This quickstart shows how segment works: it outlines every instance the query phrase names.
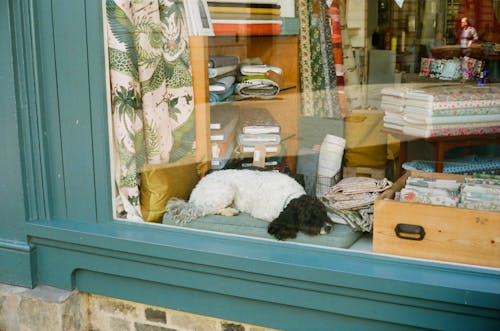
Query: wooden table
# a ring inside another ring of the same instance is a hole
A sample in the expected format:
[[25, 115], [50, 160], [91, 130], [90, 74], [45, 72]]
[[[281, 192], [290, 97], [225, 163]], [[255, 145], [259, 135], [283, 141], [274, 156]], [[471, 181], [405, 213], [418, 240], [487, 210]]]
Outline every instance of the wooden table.
[[426, 138], [413, 136], [405, 134], [400, 131], [388, 129], [382, 130], [400, 140], [399, 163], [399, 167], [400, 175], [403, 174], [404, 170], [401, 166], [407, 161], [408, 155], [408, 141], [421, 140], [430, 143], [435, 147], [435, 172], [441, 173], [443, 172], [445, 152], [451, 149], [459, 147], [466, 147], [490, 144], [500, 144], [500, 134], [467, 135], [455, 136], [450, 136], [432, 137]]

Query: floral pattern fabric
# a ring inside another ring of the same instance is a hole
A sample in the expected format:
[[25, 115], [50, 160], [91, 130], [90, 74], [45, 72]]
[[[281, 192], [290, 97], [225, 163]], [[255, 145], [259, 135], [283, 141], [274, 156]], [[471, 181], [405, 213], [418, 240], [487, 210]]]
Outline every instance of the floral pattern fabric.
[[118, 204], [122, 206], [121, 212], [129, 219], [140, 219], [140, 174], [144, 164], [156, 164], [173, 162], [192, 152], [194, 139], [194, 109], [188, 37], [181, 0], [106, 0], [107, 33], [111, 98], [112, 130], [117, 169], [115, 180], [119, 197]]
[[330, 118], [341, 118], [339, 106], [335, 67], [334, 61], [330, 21], [328, 14], [328, 9], [324, 0], [297, 0], [297, 6], [300, 23], [300, 61], [301, 83], [302, 94], [301, 97], [301, 114], [307, 116], [314, 116]]

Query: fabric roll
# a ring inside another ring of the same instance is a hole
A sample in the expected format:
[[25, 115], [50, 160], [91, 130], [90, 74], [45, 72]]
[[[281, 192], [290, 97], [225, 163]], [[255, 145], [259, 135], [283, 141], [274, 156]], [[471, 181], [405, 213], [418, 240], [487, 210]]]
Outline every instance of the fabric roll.
[[243, 82], [236, 84], [235, 89], [236, 99], [255, 98], [267, 99], [275, 97], [279, 93], [280, 89], [279, 85], [275, 82], [271, 80], [267, 79], [253, 79]]

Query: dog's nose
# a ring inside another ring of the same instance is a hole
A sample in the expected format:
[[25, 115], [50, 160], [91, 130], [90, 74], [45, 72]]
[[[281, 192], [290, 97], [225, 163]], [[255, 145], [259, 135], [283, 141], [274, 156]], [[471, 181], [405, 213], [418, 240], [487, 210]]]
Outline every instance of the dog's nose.
[[331, 224], [327, 223], [325, 223], [321, 229], [321, 234], [326, 234], [330, 233], [333, 229], [333, 226]]

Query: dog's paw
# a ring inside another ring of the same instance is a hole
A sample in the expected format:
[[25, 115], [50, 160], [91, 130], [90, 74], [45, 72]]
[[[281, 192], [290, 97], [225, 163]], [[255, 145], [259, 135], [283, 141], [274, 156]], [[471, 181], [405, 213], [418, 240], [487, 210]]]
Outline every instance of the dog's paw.
[[217, 213], [223, 216], [234, 216], [239, 214], [239, 210], [236, 209], [231, 207], [227, 207], [221, 210]]
[[293, 229], [283, 224], [277, 224], [273, 222], [269, 224], [268, 229], [268, 233], [273, 236], [277, 239], [280, 240], [284, 240], [292, 238], [296, 238], [297, 233], [296, 229]]

